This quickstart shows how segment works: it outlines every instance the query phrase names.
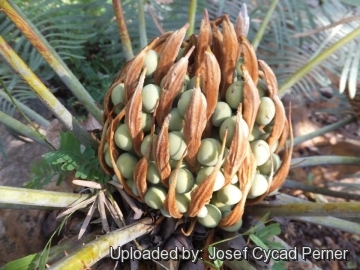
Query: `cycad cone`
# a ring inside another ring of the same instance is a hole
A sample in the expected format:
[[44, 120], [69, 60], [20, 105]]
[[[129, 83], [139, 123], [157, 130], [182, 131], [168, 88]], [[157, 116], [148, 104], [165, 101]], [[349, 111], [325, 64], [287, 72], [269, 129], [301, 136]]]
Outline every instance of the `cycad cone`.
[[[279, 188], [288, 173], [293, 144], [286, 148], [286, 141], [291, 130], [291, 123], [286, 119], [284, 107], [277, 95], [277, 83], [274, 74], [265, 62], [257, 59], [255, 53], [244, 32], [243, 19], [240, 15], [235, 26], [231, 24], [227, 15], [210, 22], [206, 11], [198, 34], [183, 41], [188, 25], [177, 31], [165, 34], [154, 40], [135, 57], [126, 64], [107, 93], [105, 100], [104, 127], [99, 154], [100, 161], [105, 171], [111, 175], [115, 174], [127, 193], [154, 209], [160, 209], [165, 216], [179, 218], [184, 216], [191, 217], [210, 228], [218, 226], [232, 230], [239, 228], [246, 203], [256, 203]], [[283, 148], [282, 162], [277, 154]]]

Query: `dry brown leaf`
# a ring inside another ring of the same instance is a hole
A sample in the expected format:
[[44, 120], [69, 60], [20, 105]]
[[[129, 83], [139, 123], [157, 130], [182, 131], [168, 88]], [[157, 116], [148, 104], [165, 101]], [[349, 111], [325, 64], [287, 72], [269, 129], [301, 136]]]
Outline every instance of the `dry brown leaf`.
[[195, 76], [201, 75], [200, 74], [201, 67], [203, 64], [206, 50], [211, 44], [211, 40], [212, 36], [208, 13], [206, 9], [205, 8], [203, 18], [201, 22], [199, 34], [197, 40], [197, 49], [196, 53], [195, 70]]
[[225, 56], [220, 60], [224, 63], [221, 65], [222, 71], [222, 76], [220, 92], [221, 98], [224, 99], [225, 97], [226, 91], [231, 84], [233, 83], [234, 79], [234, 72], [236, 65], [239, 53], [239, 45], [238, 41], [233, 24], [230, 21], [228, 15], [223, 15], [222, 27], [223, 41], [222, 45], [223, 53], [222, 55]]
[[155, 141], [154, 146], [154, 160], [159, 173], [161, 178], [162, 183], [167, 187], [169, 186], [169, 177], [171, 172], [171, 168], [169, 162], [170, 161], [169, 144], [168, 131], [169, 123], [171, 116], [170, 114], [165, 117], [165, 118], [161, 129]]
[[243, 93], [244, 103], [243, 117], [249, 128], [249, 131], [252, 131], [255, 122], [258, 109], [260, 105], [260, 99], [258, 90], [247, 70], [245, 66], [243, 64], [242, 69], [244, 81], [244, 89]]
[[161, 81], [166, 74], [174, 63], [177, 57], [183, 40], [185, 36], [187, 30], [189, 26], [188, 22], [180, 29], [171, 34], [164, 43], [162, 47], [160, 52], [160, 56], [157, 68], [154, 73], [154, 83], [159, 86]]
[[153, 48], [158, 41], [158, 38], [156, 38], [147, 46], [140, 51], [140, 53], [135, 56], [127, 67], [124, 79], [125, 101], [129, 101], [138, 86], [139, 77], [144, 64], [145, 59], [147, 52]]
[[225, 179], [224, 187], [225, 186], [230, 183], [230, 182], [233, 177], [239, 170], [244, 158], [247, 152], [243, 150], [246, 149], [246, 145], [248, 144], [248, 141], [241, 124], [242, 121], [241, 106], [240, 104], [236, 117], [236, 122], [235, 129], [233, 137], [227, 156], [223, 165], [223, 168]]
[[254, 84], [256, 86], [258, 82], [258, 63], [256, 55], [254, 50], [250, 42], [246, 37], [242, 36], [240, 38], [240, 46], [244, 61], [244, 66], [245, 64], [246, 69], [249, 73], [250, 77], [251, 77]]
[[271, 98], [275, 95], [277, 95], [278, 90], [278, 86], [275, 74], [274, 73], [270, 67], [268, 66], [266, 62], [262, 60], [258, 60], [258, 63], [260, 68], [263, 72], [264, 76], [264, 79], [266, 83], [268, 90], [269, 97]]
[[156, 116], [157, 123], [160, 127], [163, 122], [166, 115], [170, 113], [172, 106], [173, 101], [175, 98], [181, 91], [183, 87], [188, 65], [188, 60], [193, 51], [195, 47], [192, 47], [185, 56], [180, 59], [175, 65], [173, 65], [167, 74], [165, 80], [164, 85], [161, 90], [160, 98]]
[[141, 143], [143, 139], [144, 135], [142, 125], [142, 92], [146, 71], [146, 66], [142, 72], [137, 86], [134, 93], [131, 98], [127, 104], [125, 108], [126, 113], [125, 122], [129, 130], [130, 135], [133, 143], [134, 150], [139, 157], [143, 157], [140, 149], [141, 147]]
[[285, 127], [286, 118], [285, 111], [284, 107], [278, 95], [273, 95], [272, 99], [275, 105], [276, 111], [274, 119], [274, 124], [269, 136], [266, 140], [266, 141], [269, 145], [271, 147], [278, 141]]
[[189, 170], [194, 171], [198, 167], [197, 154], [199, 148], [201, 143], [201, 137], [204, 130], [206, 126], [206, 100], [199, 87], [199, 78], [198, 78], [194, 89], [193, 90], [193, 94], [187, 109], [184, 116], [184, 127], [183, 129], [184, 139], [188, 147], [188, 155], [184, 158], [190, 166]]

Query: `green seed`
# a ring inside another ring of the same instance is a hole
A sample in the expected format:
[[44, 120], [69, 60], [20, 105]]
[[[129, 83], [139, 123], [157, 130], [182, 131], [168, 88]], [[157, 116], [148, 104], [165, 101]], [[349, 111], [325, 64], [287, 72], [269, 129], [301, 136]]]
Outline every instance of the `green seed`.
[[177, 107], [179, 111], [179, 113], [183, 116], [184, 116], [188, 106], [191, 100], [193, 93], [193, 89], [186, 91], [185, 92], [181, 94], [180, 98], [179, 98]]
[[271, 172], [272, 167], [274, 167], [273, 171], [274, 175], [279, 168], [281, 164], [281, 162], [280, 158], [277, 154], [273, 153], [271, 154], [272, 158], [272, 159], [269, 158], [264, 164], [258, 167], [258, 169], [261, 174], [269, 176]]
[[198, 218], [205, 218], [208, 213], [208, 210], [206, 206], [204, 205], [201, 209], [199, 213], [197, 215]]
[[263, 97], [259, 100], [261, 100], [259, 108], [257, 114], [256, 119], [256, 123], [260, 126], [266, 125], [270, 123], [273, 119], [275, 115], [276, 110], [274, 102], [268, 97]]
[[111, 168], [113, 168], [113, 166], [111, 162], [110, 152], [109, 149], [107, 149], [104, 154], [104, 158], [107, 165]]
[[[146, 153], [148, 146], [149, 143], [151, 138], [151, 134], [149, 134], [145, 136], [141, 144], [140, 149], [141, 152], [144, 157], [146, 154]], [[153, 136], [153, 146], [155, 142], [155, 141], [157, 137], [157, 136], [155, 133]], [[151, 148], [150, 152], [151, 150], [150, 160], [151, 160], [155, 159], [153, 157], [153, 152]]]
[[126, 124], [121, 124], [116, 130], [114, 135], [114, 139], [117, 146], [121, 149], [125, 151], [129, 151], [131, 150], [133, 146], [131, 137], [129, 131], [129, 130]]
[[[175, 169], [177, 167], [179, 160], [172, 160], [172, 158], [169, 162], [171, 169]], [[179, 168], [188, 168], [188, 163], [187, 165], [186, 161], [183, 160]]]
[[134, 181], [133, 181], [131, 186], [132, 192], [135, 194], [133, 195], [139, 196], [139, 194], [138, 190]]
[[264, 164], [269, 158], [271, 153], [269, 147], [269, 146], [265, 141], [261, 140], [257, 140], [250, 143], [250, 144], [252, 152], [253, 153], [257, 163], [257, 166], [260, 166]]
[[[274, 153], [278, 147], [279, 143], [277, 140], [272, 146], [270, 149], [271, 152]], [[266, 140], [270, 135], [270, 133], [265, 133], [261, 135], [259, 139], [266, 141]]]
[[[230, 147], [234, 134], [236, 126], [236, 116], [232, 116], [232, 117], [227, 118], [222, 124], [220, 127], [219, 134], [220, 138], [223, 140], [225, 134], [226, 128], [228, 131], [226, 139], [226, 146], [229, 147]], [[241, 129], [243, 130], [245, 137], [248, 137], [249, 133], [249, 129], [245, 121], [241, 118]]]
[[148, 113], [142, 112], [142, 128], [144, 132], [149, 132], [151, 130], [152, 118], [152, 114]]
[[258, 82], [257, 87], [259, 94], [260, 97], [262, 97], [266, 96], [267, 91], [267, 87], [266, 82], [261, 79], [259, 79]]
[[255, 123], [252, 131], [248, 138], [248, 142], [249, 140], [250, 142], [256, 140], [260, 138], [260, 136], [264, 134], [264, 131], [259, 129], [259, 126]]
[[189, 198], [184, 194], [175, 194], [176, 203], [178, 210], [180, 213], [184, 213], [188, 210], [190, 202]]
[[[234, 224], [234, 225], [226, 227], [223, 227], [222, 229], [228, 232], [236, 232], [241, 228], [243, 221], [242, 223], [242, 219], [241, 219]], [[224, 218], [232, 212], [226, 212], [224, 213], [223, 213], [222, 217]]]
[[154, 84], [148, 84], [143, 88], [142, 95], [142, 109], [144, 112], [151, 113], [154, 111], [156, 104], [160, 96], [160, 87]]
[[182, 131], [184, 123], [184, 119], [180, 113], [178, 109], [179, 108], [173, 108], [170, 112], [171, 118], [169, 124], [169, 130], [172, 131]]
[[247, 198], [255, 198], [262, 195], [267, 191], [268, 187], [268, 181], [264, 175], [260, 174], [255, 174], [255, 176], [252, 185], [248, 194]]
[[186, 144], [184, 140], [183, 135], [181, 132], [177, 131], [172, 131], [174, 132], [170, 132], [168, 136], [169, 140], [169, 150], [170, 158], [174, 160], [180, 160], [186, 148]]
[[155, 186], [151, 186], [147, 191], [144, 197], [145, 203], [150, 207], [154, 209], [160, 209], [163, 207], [163, 203], [166, 197], [166, 192], [163, 188]]
[[[194, 178], [191, 172], [188, 170], [184, 168], [182, 168], [178, 170], [178, 172], [176, 182], [176, 193], [181, 194], [187, 193], [187, 192], [191, 191], [194, 185]], [[170, 175], [170, 179], [172, 180], [176, 180], [173, 177], [175, 171], [173, 170]]]
[[116, 162], [116, 164], [121, 173], [122, 176], [127, 179], [133, 178], [133, 173], [136, 165], [138, 161], [136, 157], [128, 153], [124, 153], [120, 155]]
[[233, 205], [237, 203], [241, 200], [242, 196], [242, 192], [241, 191], [237, 186], [230, 184], [228, 184], [228, 185], [220, 189], [217, 193], [217, 197], [219, 201], [227, 205]]
[[211, 117], [211, 121], [214, 126], [216, 127], [220, 127], [223, 122], [232, 115], [232, 111], [230, 107], [227, 103], [221, 101], [217, 103], [215, 110]]
[[[210, 166], [212, 167], [204, 167], [199, 170], [197, 174], [196, 180], [196, 184], [198, 184], [198, 185], [207, 177], [211, 174], [214, 168], [214, 167]], [[215, 181], [214, 188], [213, 186], [213, 191], [216, 191], [220, 189], [224, 186], [225, 180], [225, 178], [222, 172], [220, 170], [217, 174]]]
[[153, 50], [149, 50], [146, 55], [145, 57], [144, 66], [148, 67], [147, 68], [146, 72], [146, 76], [148, 77], [152, 76], [157, 67], [159, 58], [159, 54], [155, 51]]
[[229, 86], [228, 90], [227, 88], [225, 99], [227, 104], [233, 109], [237, 109], [239, 105], [239, 103], [243, 103], [243, 86], [244, 82], [242, 81], [237, 81], [235, 82]]
[[197, 154], [197, 159], [202, 165], [207, 166], [215, 166], [218, 160], [220, 152], [221, 152], [221, 146], [220, 142], [215, 139], [210, 138], [206, 138], [201, 141], [201, 144]]
[[[188, 84], [188, 89], [192, 89], [195, 88], [196, 78], [196, 76], [195, 76], [191, 78]], [[200, 78], [200, 89], [202, 89], [202, 78]]]
[[[114, 106], [115, 106], [120, 103], [124, 103], [125, 101], [125, 94], [124, 85], [125, 84], [121, 83], [114, 87], [114, 88], [111, 94], [111, 99]], [[125, 105], [120, 105], [116, 108], [120, 107], [119, 110], [121, 110], [124, 106]]]
[[163, 207], [159, 209], [161, 210], [160, 211], [162, 215], [168, 218], [172, 218], [172, 217]]
[[235, 70], [237, 74], [238, 77], [243, 77], [243, 73], [241, 67], [243, 64], [244, 66], [244, 61], [243, 57], [241, 57], [237, 60]]
[[161, 178], [157, 168], [154, 161], [150, 161], [148, 164], [148, 168], [146, 177], [147, 181], [153, 184], [157, 184], [161, 182]]
[[206, 205], [204, 206], [206, 207], [208, 212], [206, 216], [203, 218], [196, 217], [198, 218], [199, 223], [208, 228], [215, 228], [218, 224], [220, 221], [222, 217], [221, 212], [218, 208], [211, 204]]
[[226, 212], [231, 211], [232, 205], [227, 205], [219, 201], [217, 197], [217, 193], [213, 193], [213, 195], [210, 201], [210, 205], [211, 204], [218, 208], [222, 213]]

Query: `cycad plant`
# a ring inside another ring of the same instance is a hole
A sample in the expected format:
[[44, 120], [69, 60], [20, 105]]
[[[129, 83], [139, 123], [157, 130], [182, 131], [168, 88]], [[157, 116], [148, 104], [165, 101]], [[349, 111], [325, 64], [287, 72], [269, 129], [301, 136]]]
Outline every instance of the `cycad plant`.
[[[357, 202], [335, 203], [310, 203], [277, 192], [285, 180], [292, 162], [293, 167], [317, 165], [322, 163], [359, 164], [359, 158], [350, 157], [317, 157], [291, 161], [293, 145], [335, 129], [353, 120], [349, 118], [301, 138], [292, 138], [291, 113], [287, 116], [280, 98], [287, 90], [315, 99], [315, 88], [330, 85], [330, 74], [339, 77], [341, 91], [347, 89], [349, 98], [355, 97], [358, 72], [359, 55], [356, 45], [360, 29], [350, 16], [345, 22], [329, 16], [331, 9], [351, 16], [356, 10], [337, 1], [319, 4], [317, 8], [298, 1], [260, 1], [243, 4], [236, 1], [190, 1], [188, 6], [182, 1], [112, 1], [112, 5], [97, 0], [87, 5], [63, 5], [52, 19], [51, 1], [44, 1], [45, 13], [29, 8], [37, 25], [27, 18], [13, 1], [0, 1], [2, 12], [10, 19], [1, 23], [0, 55], [7, 68], [2, 65], [2, 109], [0, 121], [12, 130], [53, 148], [33, 169], [32, 181], [27, 184], [27, 188], [42, 188], [55, 175], [59, 175], [59, 182], [70, 173], [74, 184], [88, 190], [84, 195], [1, 187], [1, 206], [6, 207], [42, 207], [48, 209], [66, 209], [57, 218], [66, 217], [79, 210], [87, 212], [77, 236], [87, 245], [62, 243], [51, 248], [49, 243], [42, 253], [32, 255], [8, 264], [5, 269], [45, 268], [48, 264], [54, 269], [80, 269], [90, 267], [108, 255], [110, 247], [125, 246], [132, 242], [139, 250], [145, 250], [136, 239], [151, 232], [155, 233], [175, 220], [192, 248], [204, 249], [203, 263], [212, 268], [253, 269], [251, 262], [211, 259], [216, 249], [226, 249], [225, 243], [246, 237], [249, 245], [264, 248], [279, 248], [279, 224], [275, 223], [265, 226], [269, 212], [272, 217], [285, 216], [355, 233], [360, 232], [360, 224], [336, 218], [357, 216], [360, 206]], [[49, 123], [21, 102], [32, 96], [13, 74], [18, 75], [69, 131], [60, 135], [60, 145], [56, 147], [37, 131], [22, 124], [10, 116], [9, 101], [24, 114], [46, 127]], [[79, 122], [57, 99], [32, 71], [45, 66], [46, 78], [58, 77], [96, 120], [102, 124], [102, 131], [87, 132]], [[102, 40], [95, 45], [106, 52], [108, 65], [99, 58], [92, 63], [99, 64], [99, 71], [90, 65], [80, 71], [84, 73], [83, 81], [93, 88], [94, 84], [87, 79], [88, 71], [101, 79], [110, 77], [108, 84], [101, 92], [105, 94], [92, 97], [67, 66], [78, 69], [85, 51], [83, 44], [90, 45], [94, 36]], [[95, 240], [84, 232], [97, 218], [104, 234]], [[98, 33], [92, 33], [91, 27], [72, 28], [67, 19], [81, 26], [84, 19], [89, 18], [89, 24], [100, 28]], [[155, 262], [164, 268], [186, 267], [174, 262]], [[243, 217], [261, 218], [255, 226], [241, 222]], [[108, 20], [111, 5], [115, 13], [114, 20]], [[173, 229], [162, 241], [170, 240], [175, 230]], [[133, 222], [124, 218], [129, 215], [137, 221]], [[308, 28], [320, 28], [314, 34]], [[18, 47], [13, 49], [5, 40]], [[314, 53], [308, 49], [315, 45]], [[276, 268], [282, 264], [272, 262]], [[46, 60], [51, 69], [41, 61]], [[202, 231], [202, 238], [195, 234]]]

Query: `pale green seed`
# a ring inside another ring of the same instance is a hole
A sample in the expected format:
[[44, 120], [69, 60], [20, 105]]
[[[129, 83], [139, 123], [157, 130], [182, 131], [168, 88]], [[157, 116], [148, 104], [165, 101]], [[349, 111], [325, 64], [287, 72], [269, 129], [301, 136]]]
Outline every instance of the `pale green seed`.
[[201, 209], [199, 213], [197, 215], [198, 218], [205, 218], [208, 212], [208, 210], [206, 206], [204, 205]]
[[[140, 150], [143, 156], [145, 156], [148, 148], [149, 143], [151, 138], [151, 134], [149, 134], [144, 137], [140, 147]], [[154, 146], [155, 141], [157, 137], [157, 136], [155, 133], [153, 136], [153, 144]], [[153, 151], [151, 148], [150, 152], [151, 151], [150, 159], [152, 160], [154, 159], [153, 156]]]
[[152, 118], [152, 114], [148, 113], [142, 112], [142, 128], [144, 132], [149, 132], [151, 130]]
[[269, 158], [271, 153], [270, 150], [269, 146], [265, 141], [261, 140], [257, 140], [250, 143], [250, 144], [252, 152], [256, 160], [257, 164], [257, 166], [260, 166], [264, 164]]
[[158, 65], [159, 55], [156, 51], [152, 50], [149, 50], [146, 55], [145, 57], [144, 64], [147, 68], [146, 72], [146, 76], [148, 77], [152, 76]]
[[172, 218], [172, 217], [163, 207], [159, 209], [161, 210], [160, 211], [163, 216], [168, 218]]
[[271, 154], [272, 158], [270, 158], [262, 165], [258, 167], [258, 169], [261, 174], [269, 176], [271, 172], [272, 166], [274, 175], [279, 168], [280, 168], [281, 162], [280, 158], [277, 154], [273, 153]]
[[[270, 150], [273, 154], [274, 153], [278, 147], [279, 143], [278, 139], [271, 147]], [[266, 141], [266, 140], [270, 135], [270, 133], [266, 133], [262, 134], [259, 138], [260, 139]]]
[[237, 174], [235, 174], [232, 178], [230, 182], [230, 184], [237, 184], [239, 179], [238, 178]]
[[[209, 167], [204, 167], [199, 170], [196, 177], [196, 184], [198, 184], [198, 185], [207, 177], [211, 174], [214, 168], [213, 166]], [[216, 191], [220, 189], [224, 186], [225, 180], [225, 178], [222, 172], [220, 171], [219, 171], [216, 176], [215, 183], [213, 189], [213, 191]]]
[[239, 103], [243, 103], [243, 92], [244, 82], [242, 81], [237, 81], [233, 83], [232, 83], [227, 90], [226, 93], [225, 99], [227, 104], [233, 109], [237, 109], [239, 105]]
[[260, 138], [260, 136], [264, 134], [264, 131], [262, 130], [260, 130], [259, 126], [255, 123], [253, 127], [253, 129], [251, 133], [248, 137], [248, 141], [251, 141], [249, 142], [256, 140]]
[[166, 192], [163, 188], [155, 186], [151, 186], [147, 191], [144, 197], [145, 203], [150, 207], [154, 209], [160, 209], [163, 207], [163, 203], [166, 197]]
[[160, 87], [154, 84], [148, 84], [143, 88], [142, 95], [142, 109], [144, 112], [151, 113], [154, 111], [156, 104], [159, 99], [160, 95]]
[[185, 213], [188, 210], [190, 202], [189, 198], [184, 194], [175, 194], [175, 198], [177, 207], [179, 212], [181, 213]]
[[[228, 131], [226, 139], [226, 146], [229, 147], [230, 147], [234, 134], [236, 126], [236, 116], [231, 116], [224, 121], [220, 127], [219, 134], [219, 135], [222, 141], [223, 139], [225, 134], [226, 128]], [[246, 138], [249, 134], [249, 129], [245, 121], [241, 118], [240, 127]]]
[[127, 179], [133, 178], [133, 173], [136, 165], [138, 161], [136, 157], [128, 153], [124, 153], [120, 155], [116, 162], [116, 164], [121, 173], [122, 176]]
[[132, 192], [135, 194], [133, 195], [139, 196], [139, 194], [138, 190], [134, 181], [133, 181], [131, 186]]
[[172, 131], [182, 131], [184, 123], [184, 119], [180, 113], [178, 109], [179, 108], [173, 108], [170, 112], [171, 118], [169, 124], [169, 130]]
[[257, 87], [259, 94], [260, 98], [266, 96], [267, 90], [266, 82], [261, 79], [259, 79], [258, 82]]
[[221, 146], [220, 142], [215, 139], [211, 138], [206, 138], [201, 141], [201, 144], [197, 154], [197, 159], [202, 165], [207, 166], [215, 166], [218, 161], [219, 156], [221, 151]]
[[181, 94], [180, 98], [179, 98], [177, 107], [179, 112], [182, 116], [184, 116], [188, 106], [191, 100], [193, 93], [193, 89], [186, 91], [185, 92]]
[[150, 161], [148, 164], [148, 168], [146, 176], [147, 181], [153, 184], [157, 184], [161, 182], [161, 178], [157, 168], [154, 161]]
[[[191, 172], [188, 170], [184, 168], [182, 168], [178, 170], [178, 172], [176, 180], [176, 193], [181, 194], [187, 193], [187, 192], [191, 191], [194, 185], [194, 178]], [[175, 170], [173, 170], [170, 175], [170, 180], [173, 181], [175, 180], [173, 176], [174, 176]]]
[[107, 149], [104, 154], [104, 158], [107, 165], [111, 168], [113, 168], [113, 166], [111, 162], [110, 152], [109, 149]]
[[178, 131], [173, 131], [168, 134], [169, 144], [169, 150], [170, 158], [174, 160], [180, 160], [186, 148], [186, 144], [182, 133]]
[[[121, 83], [114, 87], [114, 88], [111, 94], [111, 99], [114, 106], [115, 106], [120, 103], [124, 103], [125, 101], [125, 94], [124, 85], [125, 84]], [[120, 110], [124, 107], [124, 105], [121, 105], [117, 106], [117, 109]]]
[[215, 110], [211, 117], [211, 120], [212, 124], [216, 127], [220, 127], [223, 122], [232, 115], [232, 111], [230, 107], [227, 103], [221, 101], [219, 102], [218, 102], [215, 108]]
[[[171, 169], [175, 169], [177, 167], [179, 160], [171, 160], [173, 159], [169, 160], [169, 162]], [[187, 162], [183, 160], [179, 168], [187, 168], [189, 167]]]
[[261, 101], [260, 104], [256, 117], [256, 123], [260, 126], [266, 125], [270, 123], [273, 119], [275, 115], [276, 110], [274, 102], [268, 97], [263, 97], [259, 100]]
[[[196, 76], [195, 76], [191, 78], [188, 84], [188, 89], [194, 89], [195, 87], [196, 80]], [[202, 78], [200, 78], [200, 89], [202, 89]]]
[[247, 198], [255, 198], [262, 195], [267, 191], [268, 187], [268, 181], [264, 175], [260, 174], [255, 174], [252, 185], [248, 194]]
[[108, 142], [105, 142], [103, 150], [104, 154], [106, 150], [108, 150], [109, 147]]
[[236, 63], [235, 70], [237, 74], [238, 77], [242, 77], [243, 76], [243, 72], [242, 71], [241, 66], [244, 65], [244, 59], [245, 58], [242, 57], [238, 58], [238, 59]]
[[217, 199], [221, 202], [227, 205], [233, 205], [237, 203], [241, 200], [242, 196], [242, 192], [241, 191], [237, 186], [230, 184], [229, 184], [224, 187], [220, 189], [217, 193]]
[[132, 140], [130, 135], [129, 130], [126, 124], [121, 124], [116, 130], [114, 135], [114, 139], [117, 146], [121, 149], [125, 151], [129, 151], [132, 149], [133, 145]]
[[217, 197], [217, 192], [215, 193], [213, 193], [213, 195], [210, 201], [210, 205], [211, 204], [217, 207], [222, 213], [225, 212], [231, 211], [232, 205], [227, 205], [219, 201]]
[[[243, 222], [242, 219], [239, 219], [234, 225], [226, 227], [223, 227], [222, 229], [228, 232], [237, 232], [241, 227]], [[230, 214], [231, 212], [230, 210], [229, 212], [221, 213], [223, 214], [222, 217], [224, 218]]]
[[203, 218], [196, 217], [198, 218], [196, 219], [200, 222], [199, 223], [208, 228], [215, 228], [219, 223], [222, 217], [221, 212], [218, 208], [211, 204], [207, 204], [206, 207], [208, 212], [206, 216]]

